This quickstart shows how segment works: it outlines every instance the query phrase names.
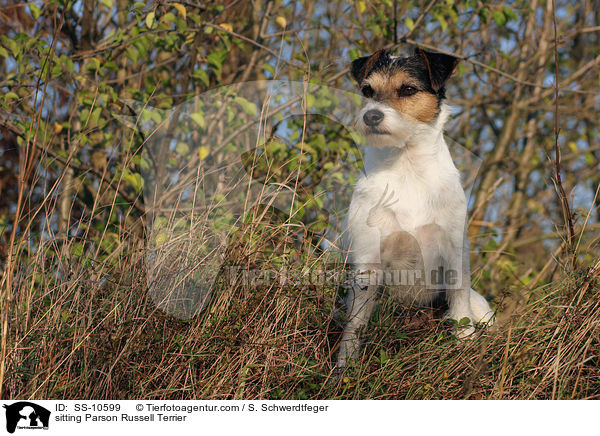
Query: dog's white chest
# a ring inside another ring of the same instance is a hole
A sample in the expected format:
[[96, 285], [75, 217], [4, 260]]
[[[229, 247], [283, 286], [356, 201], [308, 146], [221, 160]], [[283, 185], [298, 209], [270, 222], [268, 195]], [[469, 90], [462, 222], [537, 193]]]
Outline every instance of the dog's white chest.
[[444, 142], [439, 148], [443, 151], [432, 154], [415, 156], [398, 150], [374, 149], [365, 153], [365, 172], [356, 184], [347, 218], [347, 231], [345, 235], [346, 246], [350, 249], [350, 256], [355, 263], [379, 262], [380, 242], [394, 232], [403, 231], [416, 236], [418, 229], [428, 225], [436, 225], [450, 236], [453, 241], [458, 244], [462, 234], [466, 217], [466, 202], [460, 181], [459, 173], [453, 163]]
[[381, 173], [374, 176], [364, 178], [357, 184], [355, 196], [361, 208], [371, 209], [381, 202], [385, 192], [390, 200], [383, 206], [393, 212], [397, 220], [404, 230], [408, 231], [434, 219], [434, 210], [433, 206], [435, 193], [430, 191], [431, 186], [414, 180], [410, 181], [405, 177], [398, 177], [397, 174]]
[[400, 161], [385, 168], [379, 168], [375, 171], [367, 172], [357, 183], [353, 202], [357, 202], [357, 207], [369, 209], [381, 202], [384, 192], [388, 201], [383, 205], [394, 213], [399, 223], [405, 231], [410, 231], [415, 228], [427, 224], [434, 223], [443, 224], [449, 211], [450, 203], [460, 203], [457, 199], [462, 192], [458, 173], [453, 166], [446, 169], [431, 165], [424, 168]]

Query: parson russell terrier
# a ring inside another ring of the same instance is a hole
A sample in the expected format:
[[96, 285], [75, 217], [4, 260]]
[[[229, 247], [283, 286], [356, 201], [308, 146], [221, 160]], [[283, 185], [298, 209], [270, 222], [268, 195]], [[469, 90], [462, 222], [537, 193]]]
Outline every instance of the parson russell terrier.
[[378, 296], [378, 289], [382, 284], [395, 297], [406, 303], [420, 306], [444, 299], [449, 307], [446, 317], [459, 321], [457, 335], [466, 338], [474, 333], [474, 323], [492, 324], [494, 318], [488, 302], [470, 287], [469, 245], [466, 230], [467, 204], [459, 173], [453, 162], [443, 135], [443, 129], [449, 114], [448, 107], [444, 104], [446, 83], [456, 68], [459, 60], [451, 56], [418, 50], [410, 57], [396, 57], [383, 50], [354, 60], [351, 65], [351, 73], [366, 100], [366, 104], [359, 113], [357, 127], [365, 137], [364, 170], [355, 187], [346, 221], [346, 245], [355, 274], [347, 299], [348, 315], [339, 350], [337, 368], [343, 368], [349, 360], [357, 357], [360, 347], [359, 330], [368, 323]]

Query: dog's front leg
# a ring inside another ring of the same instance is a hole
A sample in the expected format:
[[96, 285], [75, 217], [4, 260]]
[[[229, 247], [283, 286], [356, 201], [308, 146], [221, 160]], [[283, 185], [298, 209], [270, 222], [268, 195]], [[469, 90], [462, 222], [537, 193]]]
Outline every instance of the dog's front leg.
[[458, 322], [468, 317], [469, 322], [457, 327], [456, 335], [460, 338], [466, 338], [470, 336], [475, 332], [474, 323], [480, 321], [474, 314], [471, 300], [472, 296], [470, 266], [470, 247], [465, 225], [463, 233], [461, 234], [457, 232], [448, 236], [449, 246], [449, 251], [445, 255], [447, 269], [454, 272], [461, 280], [456, 284], [450, 284], [449, 289], [446, 290], [449, 307], [447, 317]]
[[471, 336], [475, 331], [473, 324], [474, 316], [471, 307], [470, 296], [471, 298], [471, 291], [470, 286], [466, 289], [449, 289], [446, 291], [449, 305], [449, 310], [446, 317], [459, 322], [465, 319], [469, 319], [467, 323], [458, 326], [456, 333], [457, 337], [464, 338]]
[[429, 286], [435, 289], [445, 289], [449, 310], [446, 317], [459, 322], [466, 318], [470, 321], [460, 326], [457, 332], [457, 336], [462, 338], [467, 337], [474, 333], [473, 321], [478, 321], [473, 313], [471, 299], [472, 293], [470, 285], [469, 250], [468, 245], [463, 246], [462, 235], [457, 232], [453, 233], [445, 230], [437, 224], [430, 224], [417, 228], [416, 233], [418, 242], [424, 259], [425, 273], [429, 280]]
[[343, 369], [349, 360], [356, 359], [360, 348], [359, 330], [367, 324], [373, 311], [375, 305], [377, 294], [377, 283], [365, 283], [365, 280], [358, 279], [354, 281], [347, 298], [348, 311], [347, 312], [348, 317], [341, 340], [338, 354], [337, 365], [337, 369]]

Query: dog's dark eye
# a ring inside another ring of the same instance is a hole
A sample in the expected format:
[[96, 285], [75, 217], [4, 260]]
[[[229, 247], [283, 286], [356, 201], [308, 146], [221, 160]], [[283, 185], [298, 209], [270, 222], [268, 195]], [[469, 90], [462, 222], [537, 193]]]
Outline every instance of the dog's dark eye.
[[398, 96], [401, 97], [405, 97], [413, 95], [419, 91], [415, 88], [407, 85], [402, 85], [397, 91]]
[[367, 98], [371, 98], [374, 94], [374, 91], [371, 86], [367, 85], [365, 87], [364, 85], [361, 89], [362, 94]]

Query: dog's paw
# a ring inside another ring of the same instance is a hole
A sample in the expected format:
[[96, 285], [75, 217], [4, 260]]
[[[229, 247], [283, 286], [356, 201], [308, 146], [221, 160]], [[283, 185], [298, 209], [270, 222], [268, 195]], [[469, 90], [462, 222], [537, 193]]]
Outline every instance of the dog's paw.
[[482, 315], [475, 315], [475, 320], [476, 324], [477, 324], [484, 327], [489, 327], [493, 326], [496, 320], [496, 318], [494, 312], [490, 310], [490, 311], [486, 312]]
[[475, 327], [469, 319], [469, 322], [462, 325], [459, 321], [458, 325], [454, 329], [454, 333], [457, 338], [461, 340], [472, 340], [475, 336]]
[[341, 340], [337, 356], [336, 367], [335, 372], [344, 372], [346, 367], [356, 361], [359, 357], [360, 343], [359, 337], [355, 335], [351, 335]]
[[444, 318], [450, 320], [453, 325], [452, 330], [452, 334], [457, 338], [461, 340], [470, 340], [474, 338], [476, 330], [472, 320], [473, 319], [472, 315], [452, 313], [447, 313]]
[[484, 325], [489, 327], [494, 324], [495, 320], [494, 313], [490, 307], [486, 299], [478, 293], [471, 288], [470, 297], [471, 309], [473, 313], [473, 321]]

